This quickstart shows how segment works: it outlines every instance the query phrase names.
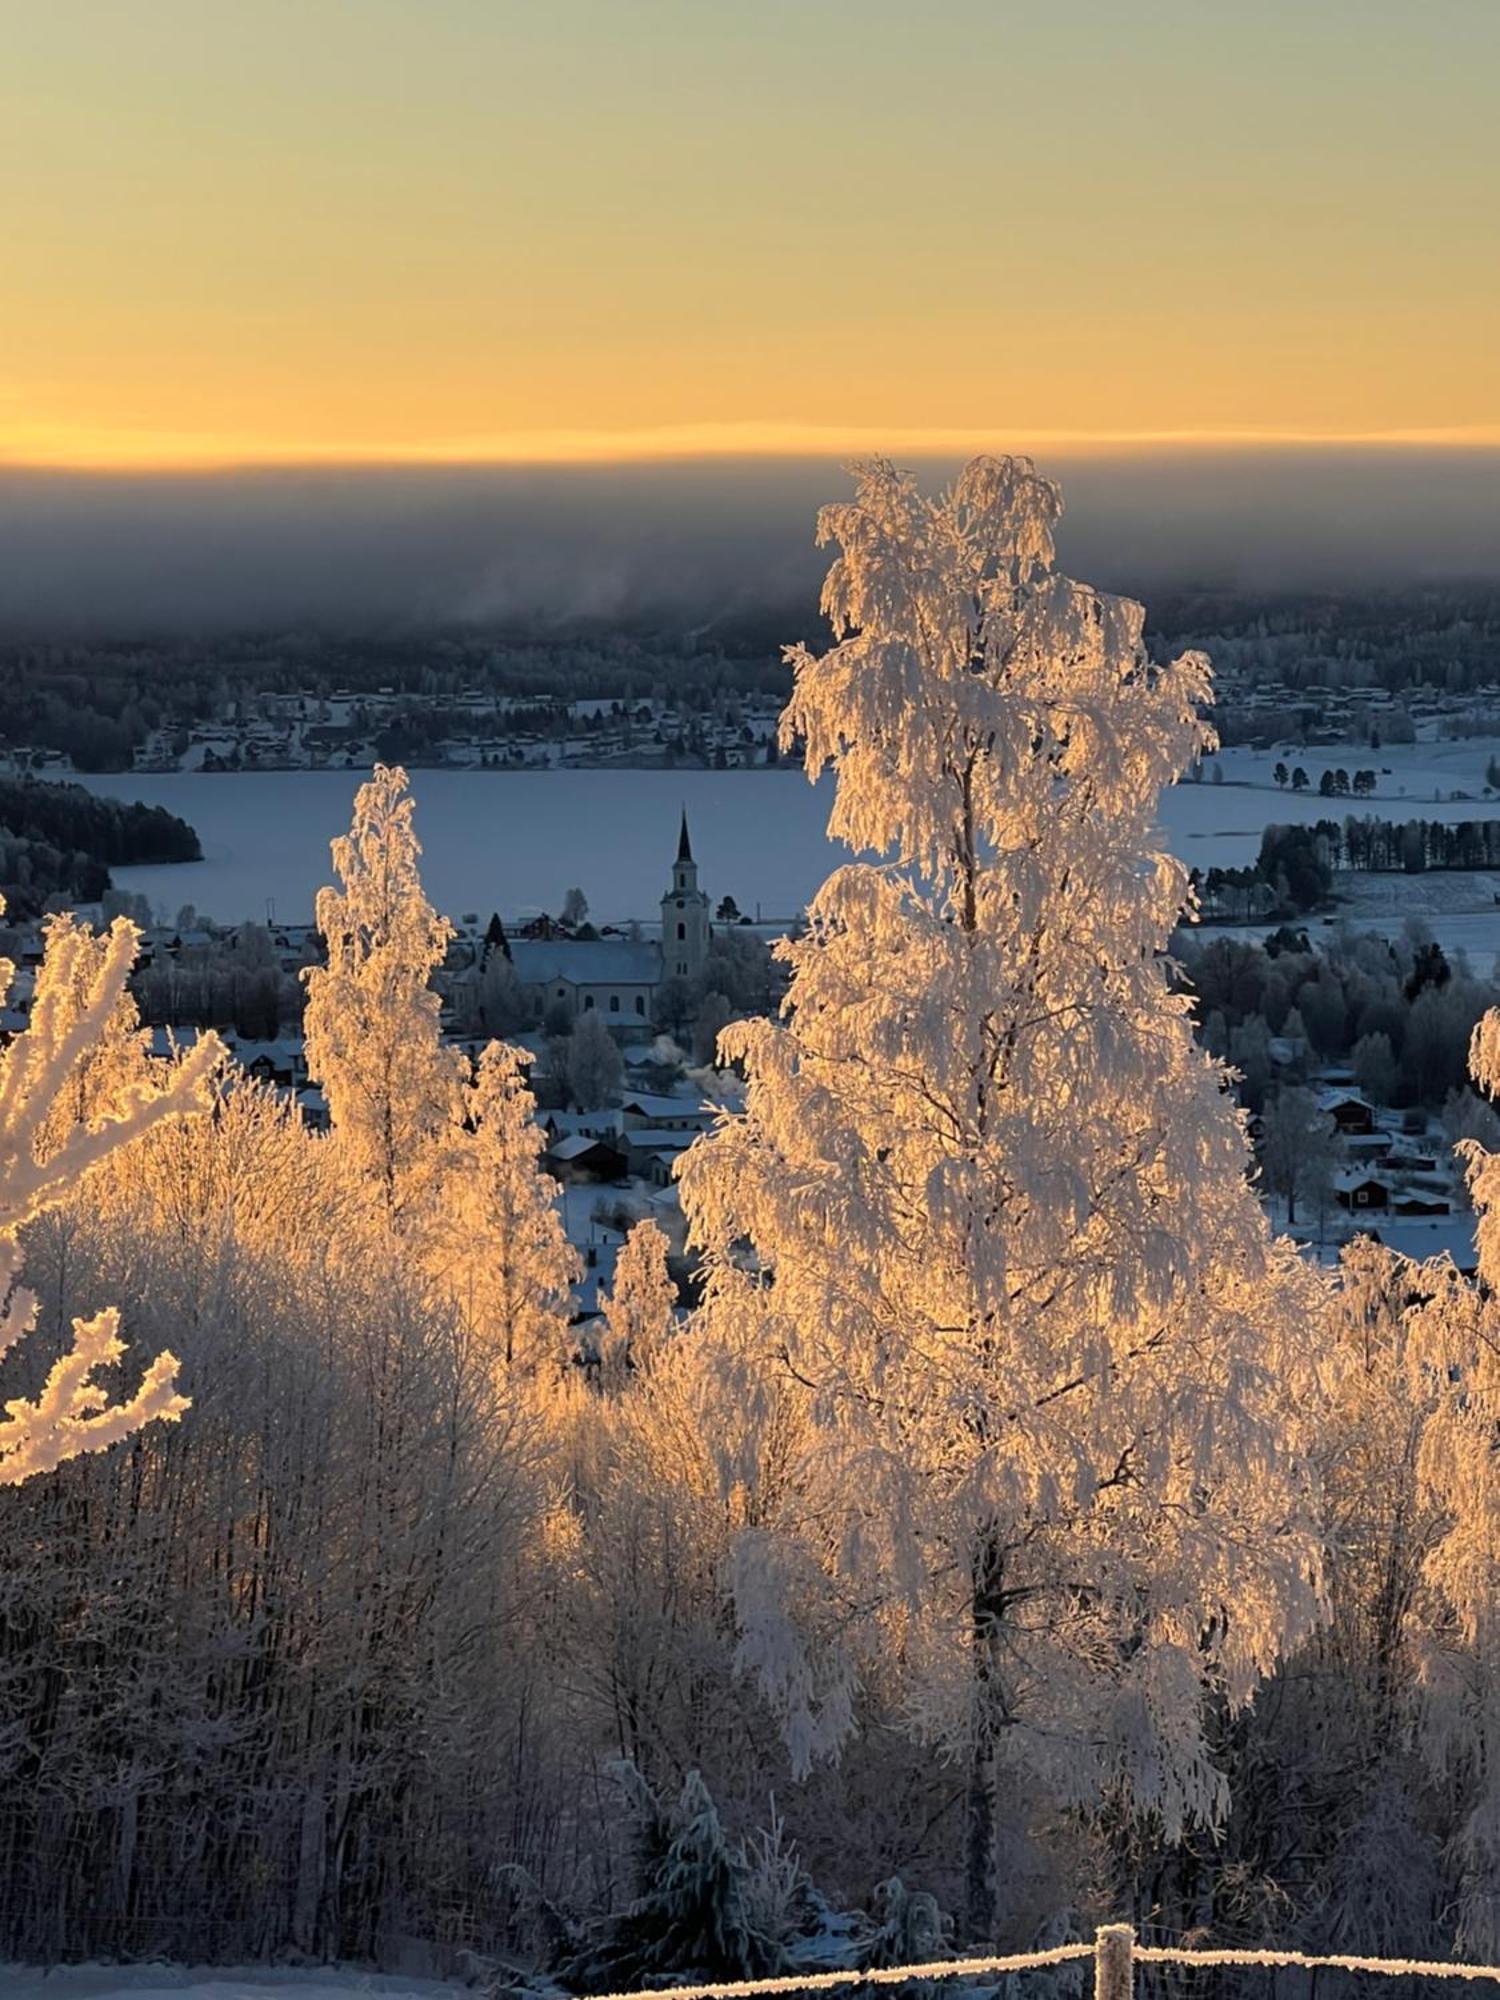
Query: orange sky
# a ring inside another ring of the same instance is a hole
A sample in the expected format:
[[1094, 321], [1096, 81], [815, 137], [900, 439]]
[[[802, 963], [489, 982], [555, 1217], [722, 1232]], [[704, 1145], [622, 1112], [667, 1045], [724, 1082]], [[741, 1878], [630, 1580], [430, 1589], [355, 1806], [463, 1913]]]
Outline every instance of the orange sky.
[[983, 0], [455, 0], [49, 0], [45, 8], [0, 2], [9, 14], [0, 117], [0, 461], [115, 466], [338, 459], [579, 459], [731, 451], [959, 450], [971, 443], [1041, 445], [1052, 455], [1105, 438], [1500, 440], [1500, 154], [1491, 93], [1500, 65], [1500, 8], [1490, 0], [1261, 0], [1057, 0], [1047, 9]]

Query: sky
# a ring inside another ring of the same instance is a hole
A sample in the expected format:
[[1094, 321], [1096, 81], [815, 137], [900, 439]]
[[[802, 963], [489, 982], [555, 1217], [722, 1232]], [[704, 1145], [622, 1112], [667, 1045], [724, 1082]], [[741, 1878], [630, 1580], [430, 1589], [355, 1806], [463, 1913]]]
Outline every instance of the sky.
[[851, 0], [19, 0], [0, 0], [0, 465], [122, 470], [382, 461], [544, 463], [728, 456], [949, 455], [976, 445], [1029, 447], [1055, 462], [1129, 448], [1322, 445], [1362, 440], [1475, 450], [1500, 443], [1499, 8], [1495, 0]]

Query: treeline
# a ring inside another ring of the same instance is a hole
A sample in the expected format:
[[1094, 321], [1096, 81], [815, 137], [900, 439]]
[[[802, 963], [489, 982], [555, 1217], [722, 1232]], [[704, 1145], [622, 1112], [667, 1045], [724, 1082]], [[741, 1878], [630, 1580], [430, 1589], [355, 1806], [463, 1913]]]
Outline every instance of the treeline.
[[1427, 586], [1396, 591], [1353, 590], [1273, 593], [1199, 590], [1169, 593], [1152, 602], [1152, 624], [1163, 651], [1194, 645], [1208, 651], [1219, 674], [1278, 680], [1293, 688], [1376, 688], [1396, 692], [1415, 686], [1460, 693], [1500, 680], [1500, 589], [1483, 583]]
[[1324, 819], [1308, 824], [1266, 826], [1255, 863], [1239, 868], [1212, 867], [1192, 874], [1205, 921], [1251, 922], [1262, 918], [1293, 917], [1328, 905], [1334, 894], [1335, 872], [1419, 873], [1431, 870], [1458, 872], [1500, 868], [1500, 819], [1447, 822], [1415, 819], [1399, 822], [1368, 816], [1350, 816], [1341, 821]]
[[1415, 924], [1409, 936], [1393, 943], [1372, 934], [1333, 933], [1314, 951], [1305, 931], [1285, 927], [1261, 945], [1228, 938], [1180, 940], [1179, 955], [1204, 1046], [1242, 1074], [1241, 1094], [1251, 1111], [1259, 1111], [1277, 1075], [1294, 1080], [1320, 1065], [1348, 1064], [1371, 1102], [1398, 1107], [1441, 1108], [1451, 1093], [1467, 1089], [1469, 1043], [1476, 1023], [1500, 998], [1492, 981], [1476, 979], [1460, 953], [1452, 959]]
[[52, 896], [78, 901], [98, 901], [110, 887], [110, 867], [201, 860], [201, 847], [194, 828], [162, 807], [95, 796], [78, 785], [0, 778], [0, 889], [13, 916], [30, 917], [39, 914]]
[[69, 641], [0, 640], [0, 743], [60, 751], [85, 771], [129, 769], [134, 751], [158, 728], [182, 751], [195, 725], [261, 715], [279, 698], [308, 693], [321, 700], [391, 691], [413, 698], [415, 729], [423, 699], [477, 690], [489, 696], [621, 700], [654, 696], [701, 709], [727, 693], [786, 694], [790, 678], [778, 651], [752, 623], [690, 632], [584, 627], [542, 634], [487, 628], [427, 630], [386, 636], [305, 632], [220, 635], [188, 641], [150, 638]]
[[[785, 693], [790, 682], [778, 642], [787, 625], [785, 609], [769, 603], [721, 616], [695, 612], [677, 629], [635, 622], [576, 621], [563, 631], [490, 626], [367, 635], [309, 630], [208, 635], [189, 640], [133, 636], [53, 642], [31, 638], [0, 639], [0, 741], [60, 750], [86, 771], [123, 769], [151, 730], [162, 728], [184, 744], [191, 727], [227, 715], [257, 713], [263, 697], [310, 691], [321, 697], [392, 689], [418, 698], [476, 687], [493, 694], [623, 699], [655, 694], [697, 705], [704, 692]], [[1385, 593], [1262, 594], [1185, 592], [1164, 596], [1153, 605], [1154, 642], [1162, 652], [1193, 646], [1209, 651], [1220, 670], [1280, 679], [1291, 687], [1437, 688], [1461, 692], [1500, 679], [1500, 596], [1491, 586], [1452, 587]], [[385, 745], [385, 754], [416, 753], [416, 740]]]

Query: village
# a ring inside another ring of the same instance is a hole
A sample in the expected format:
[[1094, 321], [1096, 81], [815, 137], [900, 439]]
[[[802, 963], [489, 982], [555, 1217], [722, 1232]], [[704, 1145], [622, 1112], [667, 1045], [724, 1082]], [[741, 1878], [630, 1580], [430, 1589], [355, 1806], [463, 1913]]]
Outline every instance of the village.
[[[411, 767], [498, 770], [678, 767], [726, 770], [778, 764], [778, 701], [755, 694], [669, 700], [662, 696], [574, 699], [548, 695], [507, 696], [476, 687], [421, 695], [387, 686], [365, 690], [270, 692], [228, 699], [211, 721], [154, 725], [132, 749], [130, 768], [139, 773], [368, 769], [379, 759], [398, 759]], [[60, 775], [74, 769], [74, 760], [57, 747], [0, 742], [0, 772]]]
[[[682, 813], [655, 920], [593, 926], [582, 890], [570, 891], [561, 912], [514, 919], [459, 917], [437, 978], [444, 1038], [475, 1058], [493, 1033], [526, 1048], [543, 1140], [541, 1163], [557, 1183], [565, 1227], [585, 1266], [577, 1300], [581, 1321], [592, 1319], [630, 1227], [648, 1216], [664, 1229], [683, 1298], [695, 1287], [673, 1172], [682, 1153], [735, 1097], [738, 1079], [715, 1066], [718, 1030], [738, 1014], [772, 1011], [785, 986], [770, 947], [776, 928], [751, 923], [727, 896], [715, 903], [701, 883], [686, 812]], [[1260, 1040], [1233, 1038], [1218, 1050], [1238, 1071], [1260, 1164], [1262, 1198], [1274, 1222], [1327, 1264], [1355, 1234], [1371, 1236], [1418, 1258], [1447, 1251], [1461, 1270], [1473, 1268], [1473, 1219], [1454, 1139], [1462, 1136], [1423, 1104], [1394, 1108], [1349, 1061], [1319, 1055], [1296, 1013]], [[300, 1026], [301, 972], [320, 961], [320, 939], [312, 922], [221, 925], [186, 907], [165, 924], [127, 895], [81, 916], [132, 915], [143, 929], [133, 988], [159, 1057], [214, 1026], [245, 1074], [291, 1099], [310, 1129], [327, 1129], [328, 1105], [308, 1073]], [[24, 1030], [45, 940], [42, 925], [14, 926], [7, 945], [18, 971], [0, 1025], [0, 1042]], [[1236, 940], [1219, 951], [1259, 950]]]
[[[565, 1226], [585, 1265], [578, 1293], [580, 1318], [590, 1319], [630, 1227], [649, 1216], [666, 1232], [684, 1293], [692, 1283], [673, 1173], [676, 1160], [734, 1095], [735, 1078], [714, 1068], [716, 1032], [736, 1013], [769, 1010], [784, 985], [765, 932], [701, 886], [684, 811], [655, 923], [592, 926], [582, 891], [572, 891], [562, 913], [515, 921], [459, 919], [436, 979], [444, 1039], [475, 1059], [496, 1032], [528, 1051], [544, 1146], [542, 1165], [557, 1180]], [[321, 960], [321, 941], [312, 922], [220, 925], [185, 907], [175, 923], [160, 923], [126, 897], [75, 913], [94, 923], [125, 913], [141, 923], [141, 944], [132, 986], [156, 1056], [164, 1058], [212, 1025], [246, 1076], [287, 1096], [311, 1130], [328, 1129], [329, 1107], [308, 1070], [300, 1026], [301, 972]], [[5, 948], [17, 968], [0, 1022], [0, 1047], [27, 1029], [46, 928], [38, 923], [10, 927]]]

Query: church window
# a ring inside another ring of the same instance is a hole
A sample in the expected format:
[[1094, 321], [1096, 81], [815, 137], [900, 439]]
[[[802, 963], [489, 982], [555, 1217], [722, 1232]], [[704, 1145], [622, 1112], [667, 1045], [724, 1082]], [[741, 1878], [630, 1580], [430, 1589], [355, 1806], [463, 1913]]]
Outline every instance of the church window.
[[681, 921], [677, 925], [677, 936], [679, 940], [684, 940], [686, 935], [685, 926]]
[[610, 1011], [617, 1014], [620, 1010], [620, 999], [618, 994], [612, 994], [610, 997]]
[[635, 1012], [639, 1015], [644, 1015], [645, 1011], [645, 1001], [643, 995], [637, 994], [634, 1001]]
[[586, 995], [583, 1004], [585, 1012], [594, 1008], [594, 997], [591, 995]]

